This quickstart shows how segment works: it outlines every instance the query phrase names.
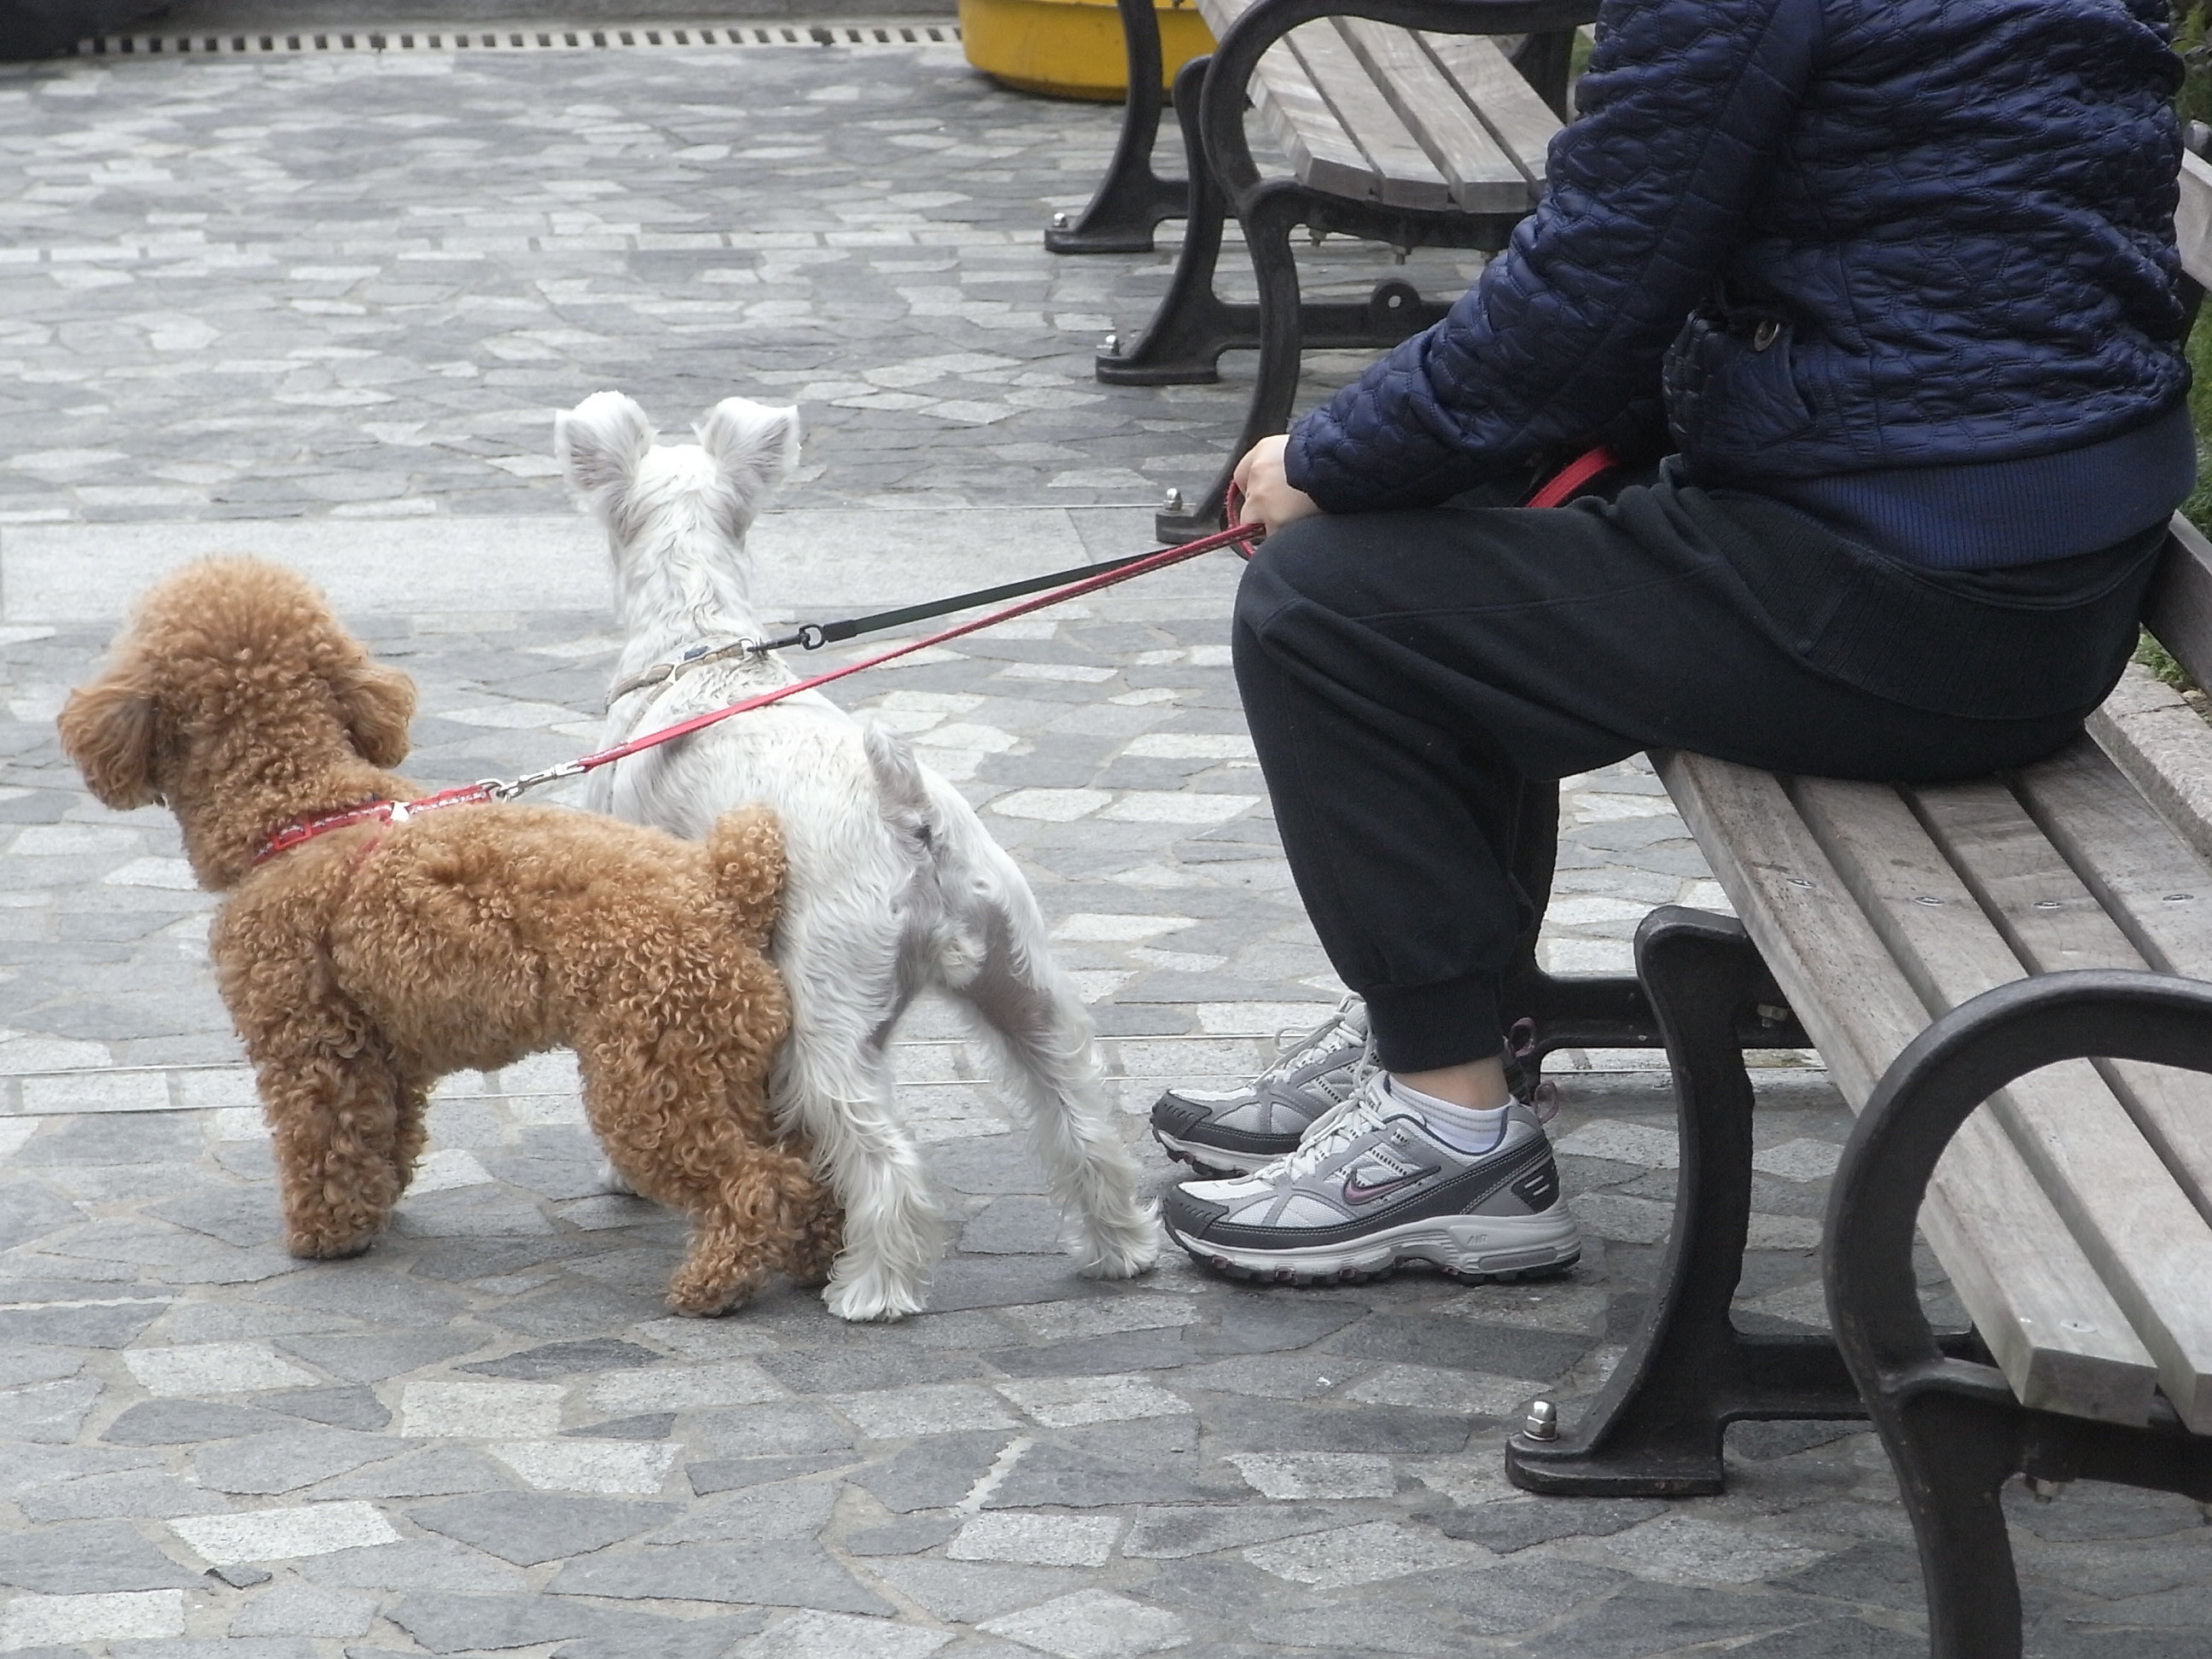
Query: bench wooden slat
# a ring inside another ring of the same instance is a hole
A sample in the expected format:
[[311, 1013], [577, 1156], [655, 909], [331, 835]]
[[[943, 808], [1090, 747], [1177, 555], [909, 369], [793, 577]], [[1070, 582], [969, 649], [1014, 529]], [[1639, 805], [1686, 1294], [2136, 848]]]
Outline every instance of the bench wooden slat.
[[[1532, 205], [1542, 181], [1547, 146], [1561, 125], [1491, 37], [1414, 33], [1370, 20], [1334, 18], [1299, 26], [1264, 53], [1249, 88], [1266, 128], [1304, 182], [1319, 190], [1400, 206], [1516, 214]], [[1249, 0], [1199, 0], [1200, 13], [1218, 39], [1249, 7]]]
[[[2097, 904], [2124, 948], [2087, 961], [2052, 959], [2033, 930], [2025, 930], [2016, 946], [2039, 972], [2057, 965], [2142, 968], [2212, 980], [2212, 871], [2181, 841], [2094, 744], [2084, 739], [2019, 775], [2014, 789], [2047, 843], [2045, 857], [2062, 857], [2087, 898]], [[2212, 1215], [2212, 1106], [2205, 1080], [2186, 1072], [2119, 1062], [2100, 1066], [2163, 1160], [2174, 1170], [2201, 1213]]]
[[[2018, 1397], [2029, 1405], [2122, 1424], [2148, 1421], [2156, 1376], [2152, 1358], [2009, 1139], [1984, 1110], [1969, 1119], [1936, 1170], [1921, 1224], [1959, 1296]], [[1698, 756], [1659, 750], [1652, 757], [1674, 800], [1714, 865], [1716, 874], [1854, 1110], [1863, 1106], [1891, 1060], [1925, 1026], [1929, 1013], [1876, 936], [1775, 776]], [[1850, 1023], [1831, 1018], [1824, 1008], [1829, 990], [1850, 986]], [[2002, 1283], [1985, 1264], [2007, 1263]]]
[[1423, 32], [1419, 40], [1468, 98], [1471, 107], [1530, 180], [1532, 201], [1545, 180], [1549, 143], [1562, 126], [1557, 116], [1510, 63], [1493, 37]]
[[2015, 787], [2032, 816], [2151, 967], [2165, 972], [2212, 981], [2212, 868], [2148, 803], [2098, 744], [2085, 738], [2018, 775]]
[[1262, 58], [1253, 79], [1259, 110], [1270, 134], [1288, 156], [1297, 176], [1313, 187], [1363, 200], [1379, 198], [1381, 185], [1368, 158], [1343, 126], [1285, 41], [1277, 41]]
[[1370, 161], [1375, 182], [1371, 193], [1389, 205], [1440, 210], [1452, 205], [1452, 186], [1371, 77], [1343, 36], [1325, 21], [1291, 31], [1285, 39], [1312, 83]]
[[[1297, 177], [1315, 188], [1360, 199], [1377, 198], [1382, 185], [1370, 161], [1311, 81], [1285, 39], [1277, 40], [1263, 55], [1248, 88], [1269, 136], [1288, 157]], [[1249, 7], [1252, 0], [1200, 0], [1200, 13], [1218, 40]], [[1301, 26], [1305, 33], [1328, 27], [1324, 23]]]
[[[1996, 923], [2018, 958], [2036, 974], [2088, 967], [2142, 970], [2154, 966], [2038, 822], [2005, 786], [1990, 781], [1920, 793], [1920, 811], [1934, 838]], [[2205, 1195], [2212, 1186], [2212, 1088], [2189, 1073], [2121, 1061], [2099, 1064], [2098, 1068], [2200, 1216], [2208, 1214]], [[2102, 769], [2118, 802], [2133, 802], [2137, 813], [2157, 823], [2155, 816], [2107, 761]], [[2191, 857], [2187, 886], [2202, 885], [2208, 872]], [[2079, 745], [2069, 758], [2094, 754], [2094, 745]]]
[[2130, 667], [2105, 702], [2089, 717], [2086, 729], [2128, 779], [2200, 854], [2212, 860], [2212, 728], [2172, 690], [2140, 667]]
[[[1453, 202], [1468, 212], [1514, 212], [1527, 209], [1532, 191], [1523, 170], [1474, 112], [1438, 63], [1409, 32], [1362, 18], [1334, 19], [1353, 52], [1449, 183]], [[1476, 37], [1478, 44], [1495, 53], [1488, 40]]]
[[[2163, 1390], [2191, 1427], [2212, 1425], [2212, 1231], [2094, 1066], [2083, 1060], [2047, 1068], [2020, 1079], [1989, 1103], [2157, 1362]], [[1801, 811], [1876, 931], [1935, 1013], [2025, 975], [2026, 969], [1961, 875], [1898, 793], [1887, 786], [1806, 777], [1790, 791]], [[1966, 799], [1990, 817], [1998, 813], [1983, 786], [1966, 786]], [[1940, 815], [1946, 791], [1921, 791], [1923, 811]], [[2013, 817], [2039, 841], [2025, 812], [2012, 804]], [[1980, 860], [1986, 854], [1961, 837], [1961, 853]]]

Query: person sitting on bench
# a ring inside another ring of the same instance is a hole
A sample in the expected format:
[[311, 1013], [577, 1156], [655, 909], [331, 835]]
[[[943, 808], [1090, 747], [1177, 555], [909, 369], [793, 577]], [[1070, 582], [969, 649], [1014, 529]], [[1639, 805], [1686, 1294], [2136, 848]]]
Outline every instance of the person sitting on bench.
[[[1298, 893], [1352, 1002], [1246, 1090], [1164, 1096], [1152, 1121], [1168, 1150], [1216, 1175], [1171, 1191], [1164, 1218], [1193, 1256], [1229, 1273], [1296, 1283], [1346, 1282], [1418, 1260], [1472, 1279], [1561, 1269], [1581, 1249], [1537, 1111], [1509, 1089], [1500, 986], [1548, 895], [1520, 889], [1515, 872], [1550, 868], [1559, 780], [1665, 745], [1784, 772], [1925, 783], [2021, 766], [2068, 741], [2123, 671], [2166, 519], [2195, 479], [2174, 243], [2179, 74], [2161, 0], [1608, 0], [1571, 125], [1553, 143], [1547, 197], [1448, 316], [1239, 464], [1243, 519], [1269, 532], [1243, 579], [1232, 629], [1236, 675]], [[1600, 445], [1627, 462], [1595, 492], [1553, 508], [1516, 507], [1535, 478]]]

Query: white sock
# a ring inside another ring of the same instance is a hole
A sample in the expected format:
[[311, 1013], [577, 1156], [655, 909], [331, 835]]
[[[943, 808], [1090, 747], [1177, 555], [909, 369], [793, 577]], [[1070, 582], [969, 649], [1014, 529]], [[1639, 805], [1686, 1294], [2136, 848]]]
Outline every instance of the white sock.
[[1505, 1118], [1510, 1102], [1486, 1110], [1464, 1107], [1412, 1088], [1394, 1075], [1390, 1077], [1388, 1087], [1395, 1100], [1419, 1112], [1431, 1131], [1448, 1145], [1462, 1153], [1479, 1154], [1491, 1151], [1504, 1139]]

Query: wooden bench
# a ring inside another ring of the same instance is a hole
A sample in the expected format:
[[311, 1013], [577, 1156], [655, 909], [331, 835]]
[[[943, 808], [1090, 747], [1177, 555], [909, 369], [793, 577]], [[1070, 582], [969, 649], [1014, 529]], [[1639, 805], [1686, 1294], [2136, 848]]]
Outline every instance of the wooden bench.
[[[1871, 1416], [1889, 1452], [1921, 1547], [1934, 1651], [1942, 1659], [2016, 1659], [2021, 1643], [2019, 1596], [1998, 1494], [2019, 1474], [2046, 1496], [2081, 1477], [2212, 1498], [2212, 727], [2164, 683], [2133, 668], [2076, 744], [2014, 775], [1914, 789], [1768, 774], [1684, 753], [1653, 758], [1741, 921], [1671, 907], [1649, 917], [1638, 938], [1638, 968], [1674, 1064], [1683, 1148], [1676, 1223], [1645, 1327], [1587, 1416], [1568, 1437], [1516, 1436], [1507, 1455], [1512, 1478], [1539, 1492], [1675, 1494], [1720, 1489], [1722, 1431], [1733, 1419]], [[1741, 1334], [1729, 1316], [1749, 1217], [1752, 1091], [1737, 1048], [1747, 1009], [1791, 1010], [1860, 1119], [1833, 1182], [1824, 1268], [1834, 1336]], [[2212, 544], [2177, 517], [2146, 609], [2145, 625], [2190, 674], [2212, 685]], [[1938, 1342], [1917, 1300], [1911, 1257], [1915, 1218], [1973, 1322], [1971, 1333]], [[2212, 167], [2186, 157], [2178, 224], [2186, 269], [2199, 283], [2212, 278]]]
[[[1575, 27], [1595, 15], [1595, 0], [1197, 0], [1219, 48], [1182, 70], [1175, 90], [1189, 177], [1163, 180], [1150, 166], [1160, 110], [1159, 41], [1150, 0], [1121, 0], [1131, 88], [1114, 162], [1079, 222], [1048, 231], [1047, 246], [1063, 252], [1149, 250], [1157, 223], [1181, 213], [1188, 222], [1170, 287], [1147, 327], [1124, 349], [1116, 339], [1097, 359], [1097, 377], [1115, 385], [1212, 382], [1223, 351], [1256, 348], [1261, 356], [1248, 418], [1218, 483], [1187, 511], [1163, 513], [1158, 525], [1163, 540], [1183, 539], [1218, 526], [1229, 467], [1255, 441], [1286, 428], [1304, 347], [1384, 349], [1439, 319], [1459, 295], [1425, 300], [1410, 283], [1389, 277], [1359, 302], [1302, 301], [1290, 237], [1297, 228], [1358, 236], [1401, 248], [1437, 245], [1496, 252], [1541, 195], [1547, 145], [1561, 124]], [[1214, 282], [1226, 217], [1239, 220], [1260, 287], [1256, 306], [1221, 300]], [[1244, 131], [1247, 100], [1292, 167], [1289, 176], [1262, 178]]]

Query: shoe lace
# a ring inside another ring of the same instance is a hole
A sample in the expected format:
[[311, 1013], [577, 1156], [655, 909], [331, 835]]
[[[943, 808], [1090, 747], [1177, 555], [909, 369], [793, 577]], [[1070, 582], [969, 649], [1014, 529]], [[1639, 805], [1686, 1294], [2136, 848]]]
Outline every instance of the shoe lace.
[[[1346, 994], [1330, 1015], [1316, 1026], [1301, 1033], [1297, 1027], [1282, 1028], [1276, 1032], [1277, 1056], [1262, 1076], [1271, 1077], [1288, 1072], [1311, 1056], [1335, 1044], [1334, 1039], [1349, 1026], [1352, 1012], [1362, 1006], [1357, 993]], [[1370, 1034], [1364, 1037], [1364, 1048], [1371, 1053], [1372, 1037]]]
[[1339, 1149], [1382, 1125], [1387, 1079], [1371, 1066], [1371, 1055], [1361, 1063], [1366, 1068], [1353, 1092], [1310, 1124], [1297, 1147], [1258, 1173], [1263, 1176], [1293, 1181], [1311, 1173]]

